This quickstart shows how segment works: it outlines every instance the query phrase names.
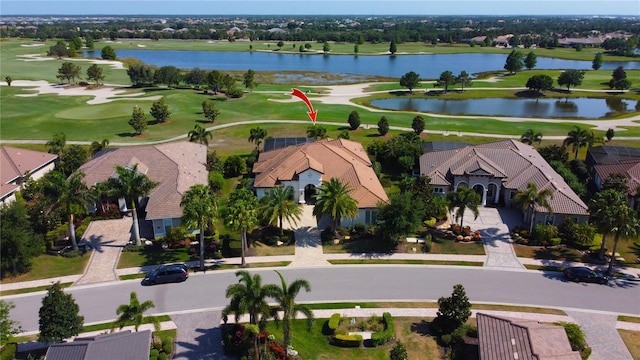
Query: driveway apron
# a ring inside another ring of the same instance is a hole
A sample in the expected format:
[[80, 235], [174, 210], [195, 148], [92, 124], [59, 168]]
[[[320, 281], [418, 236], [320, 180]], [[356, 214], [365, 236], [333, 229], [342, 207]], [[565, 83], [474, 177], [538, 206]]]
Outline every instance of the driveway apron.
[[630, 353], [616, 329], [617, 315], [613, 314], [602, 314], [591, 312], [569, 311], [565, 311], [580, 327], [584, 333], [588, 344], [593, 349], [589, 360], [633, 360]]
[[523, 265], [518, 261], [513, 248], [510, 237], [510, 228], [522, 222], [517, 211], [511, 209], [499, 208], [479, 207], [479, 215], [475, 220], [473, 213], [469, 210], [465, 211], [463, 226], [470, 226], [472, 230], [478, 230], [482, 237], [486, 254], [486, 259], [483, 267], [505, 269], [511, 269], [524, 270]]
[[92, 221], [81, 239], [93, 245], [93, 249], [89, 263], [83, 275], [74, 285], [83, 285], [118, 280], [116, 269], [120, 254], [123, 247], [127, 244], [131, 237], [132, 218], [126, 216], [120, 219], [104, 220]]
[[178, 330], [175, 342], [175, 349], [173, 359], [189, 360], [194, 359], [210, 360], [227, 359], [233, 359], [225, 356], [223, 351], [221, 331], [219, 324], [221, 323], [221, 311], [198, 311], [196, 312], [170, 315]]

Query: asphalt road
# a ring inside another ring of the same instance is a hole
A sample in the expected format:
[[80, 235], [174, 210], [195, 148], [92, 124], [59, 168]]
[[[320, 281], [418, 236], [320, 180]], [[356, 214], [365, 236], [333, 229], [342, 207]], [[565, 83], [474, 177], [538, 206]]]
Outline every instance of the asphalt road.
[[[605, 285], [567, 282], [559, 273], [544, 274], [530, 271], [503, 271], [466, 267], [444, 267], [405, 265], [378, 265], [372, 266], [359, 265], [304, 268], [279, 268], [288, 283], [299, 278], [308, 279], [312, 288], [311, 293], [301, 293], [296, 300], [303, 302], [314, 302], [388, 300], [431, 301], [451, 294], [453, 285], [459, 283], [463, 284], [471, 301], [545, 306], [592, 310], [626, 314], [640, 315], [640, 283], [620, 281]], [[237, 281], [233, 271], [217, 271], [204, 274], [194, 274], [185, 283], [142, 286], [139, 280], [134, 280], [68, 289], [79, 305], [81, 314], [85, 317], [85, 324], [112, 320], [116, 318], [115, 310], [118, 305], [128, 303], [130, 291], [136, 291], [140, 300], [152, 300], [156, 306], [147, 314], [180, 312], [224, 307], [229, 301], [224, 297], [227, 286]], [[11, 311], [11, 318], [20, 322], [25, 332], [38, 330], [38, 312], [44, 292], [28, 294], [3, 297], [3, 299], [14, 302], [17, 307]], [[264, 284], [269, 283], [279, 284], [279, 279], [272, 269], [258, 269], [250, 271], [262, 274]]]

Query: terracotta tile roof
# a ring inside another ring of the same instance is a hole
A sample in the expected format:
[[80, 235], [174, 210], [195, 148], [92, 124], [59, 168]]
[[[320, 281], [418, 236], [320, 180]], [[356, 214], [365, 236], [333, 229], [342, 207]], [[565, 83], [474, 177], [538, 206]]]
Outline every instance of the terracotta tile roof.
[[[486, 174], [502, 179], [503, 186], [507, 189], [518, 190], [525, 190], [529, 182], [534, 182], [538, 189], [550, 188], [553, 192], [553, 198], [548, 201], [556, 214], [588, 215], [588, 207], [570, 188], [563, 179], [540, 155], [533, 147], [514, 140], [504, 140], [456, 149], [423, 154], [420, 158], [420, 170], [421, 174], [431, 177], [432, 181], [445, 175], [445, 180], [451, 182], [453, 175], [480, 174]], [[536, 208], [537, 212], [547, 212], [542, 208]], [[444, 185], [442, 180], [436, 180], [438, 185]]]
[[2, 184], [7, 184], [24, 175], [28, 172], [32, 172], [51, 163], [57, 159], [58, 155], [49, 153], [12, 147], [2, 146], [0, 149], [0, 169], [2, 170], [0, 174], [0, 180]]
[[28, 172], [34, 172], [48, 165], [58, 159], [57, 155], [44, 152], [4, 146], [0, 147], [0, 199], [15, 192], [19, 187], [16, 182]]
[[207, 146], [189, 142], [177, 142], [152, 146], [126, 147], [106, 150], [97, 154], [95, 158], [83, 165], [80, 169], [84, 171], [86, 175], [84, 181], [90, 186], [103, 181], [115, 175], [115, 165], [128, 166], [138, 165], [138, 171], [145, 174], [152, 180], [159, 183], [149, 194], [146, 219], [150, 220], [155, 219], [182, 217], [182, 210], [179, 204], [183, 193], [187, 191], [193, 184], [208, 184], [208, 174], [205, 166]]
[[320, 141], [282, 148], [261, 153], [258, 160], [253, 167], [253, 171], [256, 175], [254, 183], [255, 188], [272, 188], [280, 181], [293, 180], [302, 172], [309, 169], [315, 170], [323, 174], [323, 180], [328, 180], [335, 177], [352, 189], [351, 195], [358, 203], [359, 208], [369, 208], [377, 206], [378, 202], [389, 200], [372, 168], [372, 164], [361, 144], [352, 141], [341, 139], [334, 140], [326, 139]]
[[480, 360], [581, 360], [580, 353], [572, 350], [566, 334], [564, 328], [560, 326], [543, 324], [538, 322], [529, 320], [504, 318], [477, 312], [476, 316], [478, 331]]
[[640, 185], [640, 160], [636, 160], [634, 161], [628, 161], [615, 164], [598, 164], [593, 166], [594, 170], [603, 181], [613, 174], [622, 174], [626, 178], [630, 196], [636, 196], [638, 188]]

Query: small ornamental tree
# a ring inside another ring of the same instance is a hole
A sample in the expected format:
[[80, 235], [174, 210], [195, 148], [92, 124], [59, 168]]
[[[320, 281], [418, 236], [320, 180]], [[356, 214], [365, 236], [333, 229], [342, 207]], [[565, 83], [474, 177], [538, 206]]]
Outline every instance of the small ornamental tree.
[[598, 70], [601, 68], [603, 61], [602, 53], [597, 53], [594, 57], [593, 61], [592, 62], [592, 69], [597, 71]]
[[350, 113], [348, 118], [348, 122], [350, 126], [350, 130], [357, 130], [361, 123], [360, 117], [358, 112], [354, 110]]
[[471, 303], [470, 303], [463, 286], [460, 284], [455, 284], [452, 295], [449, 297], [442, 297], [438, 300], [439, 308], [437, 316], [434, 320], [434, 325], [441, 334], [449, 334], [466, 322], [471, 315]]
[[6, 81], [8, 86], [10, 87], [13, 80], [11, 76], [6, 76], [5, 78], [5, 82]]
[[419, 135], [424, 131], [425, 127], [425, 122], [424, 118], [420, 116], [417, 116], [413, 118], [412, 124], [412, 128], [417, 135]]
[[169, 110], [169, 106], [165, 103], [164, 98], [160, 98], [160, 99], [154, 102], [151, 107], [150, 112], [151, 116], [155, 119], [157, 123], [164, 123], [170, 118], [171, 114]]
[[400, 79], [400, 83], [399, 81], [400, 86], [408, 88], [410, 93], [413, 94], [412, 90], [418, 86], [420, 82], [420, 75], [412, 71], [405, 73]]
[[91, 81], [94, 81], [96, 85], [100, 83], [99, 82], [103, 80], [105, 76], [104, 77], [102, 69], [99, 65], [96, 64], [92, 64], [87, 70], [87, 79]]
[[139, 106], [135, 106], [133, 110], [132, 116], [127, 123], [136, 131], [136, 135], [140, 135], [147, 127], [147, 122], [146, 117], [143, 110]]
[[553, 80], [550, 76], [542, 74], [538, 74], [540, 75], [535, 75], [529, 78], [526, 84], [526, 87], [535, 92], [539, 94], [545, 90], [549, 90], [553, 89]]
[[391, 360], [407, 360], [408, 358], [407, 351], [404, 345], [399, 341], [397, 341], [390, 351], [389, 358]]
[[105, 60], [116, 60], [116, 54], [114, 50], [111, 46], [105, 46], [101, 51], [101, 58]]
[[380, 135], [381, 136], [385, 136], [389, 131], [389, 123], [386, 117], [384, 116], [382, 116], [379, 121], [377, 125], [378, 125], [378, 131]]
[[559, 75], [557, 81], [560, 86], [566, 86], [569, 92], [571, 86], [577, 86], [581, 85], [584, 77], [585, 72], [578, 70], [566, 70]]
[[47, 293], [42, 300], [42, 305], [39, 311], [39, 333], [38, 341], [48, 343], [61, 342], [65, 339], [76, 336], [79, 334], [83, 327], [84, 317], [79, 315], [79, 307], [71, 295], [63, 292], [59, 282], [57, 282], [49, 288]]
[[397, 51], [397, 45], [395, 39], [392, 39], [390, 43], [389, 51], [391, 55], [394, 55]]
[[220, 110], [216, 109], [215, 104], [214, 102], [205, 100], [202, 104], [203, 113], [205, 117], [209, 122], [213, 123], [217, 117], [220, 113]]
[[537, 57], [534, 52], [529, 52], [525, 58], [524, 60], [524, 64], [527, 70], [531, 70], [532, 69], [536, 66], [537, 62]]

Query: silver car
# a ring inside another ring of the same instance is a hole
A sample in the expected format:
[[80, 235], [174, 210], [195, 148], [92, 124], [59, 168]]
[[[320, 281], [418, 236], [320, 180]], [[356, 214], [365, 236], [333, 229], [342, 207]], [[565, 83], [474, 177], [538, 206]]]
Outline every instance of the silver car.
[[148, 273], [145, 277], [142, 282], [143, 285], [151, 285], [163, 283], [176, 282], [181, 282], [187, 280], [189, 276], [188, 270], [185, 264], [174, 264], [172, 265], [164, 265]]

